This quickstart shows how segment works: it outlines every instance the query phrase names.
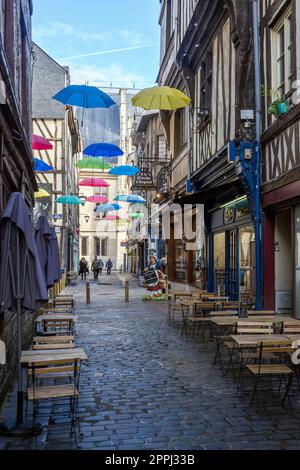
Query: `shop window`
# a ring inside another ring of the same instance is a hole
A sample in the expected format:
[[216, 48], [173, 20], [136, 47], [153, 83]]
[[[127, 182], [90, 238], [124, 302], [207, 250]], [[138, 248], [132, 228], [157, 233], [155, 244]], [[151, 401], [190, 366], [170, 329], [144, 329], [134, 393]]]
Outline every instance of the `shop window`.
[[186, 276], [186, 262], [185, 249], [185, 245], [183, 241], [181, 240], [175, 240], [175, 263], [176, 261], [175, 270], [175, 276], [177, 280], [185, 280]]
[[239, 230], [239, 271], [240, 293], [240, 299], [245, 303], [249, 305], [249, 307], [255, 305], [255, 298], [256, 288], [255, 281], [256, 277], [255, 268], [255, 233], [253, 227], [249, 226], [250, 227], [244, 227]]
[[215, 288], [215, 292], [221, 295], [225, 295], [225, 232], [221, 232], [214, 235], [214, 262], [215, 284], [214, 282]]
[[206, 289], [207, 285], [207, 277], [206, 258], [206, 254], [205, 245], [202, 249], [196, 250], [193, 253], [193, 283], [198, 287], [201, 289]]

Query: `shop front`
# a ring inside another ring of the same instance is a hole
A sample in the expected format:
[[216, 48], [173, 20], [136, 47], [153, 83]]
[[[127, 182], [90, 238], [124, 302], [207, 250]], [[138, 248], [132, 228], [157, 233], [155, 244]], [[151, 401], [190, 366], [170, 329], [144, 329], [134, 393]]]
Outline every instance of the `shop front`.
[[255, 305], [255, 295], [256, 289], [255, 280], [256, 276], [255, 267], [255, 232], [249, 209], [247, 197], [244, 196], [227, 204], [212, 212], [209, 217], [210, 221], [210, 228], [207, 239], [206, 248], [206, 259], [209, 260], [208, 265], [208, 287], [209, 291], [228, 296], [232, 300], [240, 300], [250, 306]]
[[281, 313], [294, 314], [296, 318], [300, 318], [300, 182], [297, 181], [276, 189], [263, 195], [262, 202], [265, 214], [264, 231], [264, 270], [265, 274], [264, 297], [264, 308], [275, 309], [277, 313]]

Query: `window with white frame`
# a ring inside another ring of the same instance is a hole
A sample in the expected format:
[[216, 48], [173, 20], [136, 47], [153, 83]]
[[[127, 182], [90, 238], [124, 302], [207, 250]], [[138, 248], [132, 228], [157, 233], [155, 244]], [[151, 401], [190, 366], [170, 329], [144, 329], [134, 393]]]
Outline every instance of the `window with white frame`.
[[290, 8], [277, 23], [273, 29], [272, 38], [273, 54], [272, 52], [273, 62], [273, 88], [277, 89], [279, 97], [282, 98], [292, 89], [293, 76], [292, 61], [293, 47], [294, 49], [292, 30], [293, 30], [292, 26], [293, 14]]

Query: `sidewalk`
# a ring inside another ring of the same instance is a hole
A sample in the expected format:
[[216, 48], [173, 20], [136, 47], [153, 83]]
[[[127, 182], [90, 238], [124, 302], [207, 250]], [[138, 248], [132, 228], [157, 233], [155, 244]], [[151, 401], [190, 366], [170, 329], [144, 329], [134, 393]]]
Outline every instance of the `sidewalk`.
[[[77, 328], [77, 345], [85, 349], [89, 359], [83, 366], [80, 393], [81, 436], [79, 444], [82, 449], [103, 449], [107, 450], [136, 449], [178, 450], [217, 449], [300, 449], [300, 406], [292, 412], [273, 401], [263, 407], [255, 406], [249, 409], [249, 401], [235, 397], [235, 384], [230, 377], [222, 377], [219, 370], [211, 367], [214, 350], [213, 344], [179, 336], [180, 328], [166, 324], [167, 302], [150, 302], [142, 301], [144, 290], [136, 286], [136, 281], [130, 282], [130, 303], [124, 302], [124, 293], [117, 274], [110, 276], [103, 274], [99, 280], [100, 286], [91, 280], [91, 305], [85, 304], [85, 282], [81, 281], [65, 290], [75, 295], [77, 301], [76, 312], [79, 317]], [[74, 439], [69, 437], [69, 424], [52, 424], [47, 426], [42, 436], [35, 440], [0, 439], [0, 449], [74, 449]]]

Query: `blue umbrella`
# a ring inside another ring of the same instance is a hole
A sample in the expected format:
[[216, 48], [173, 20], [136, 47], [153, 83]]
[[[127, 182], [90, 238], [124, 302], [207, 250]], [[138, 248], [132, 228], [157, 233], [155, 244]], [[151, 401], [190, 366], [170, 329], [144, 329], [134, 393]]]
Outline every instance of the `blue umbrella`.
[[129, 197], [128, 195], [127, 202], [134, 203], [146, 203], [146, 200], [142, 197], [138, 195], [130, 195]]
[[34, 171], [43, 172], [50, 171], [54, 170], [54, 168], [41, 160], [37, 158], [34, 158]]
[[117, 195], [114, 199], [114, 201], [122, 201], [127, 202], [128, 196], [129, 195]]
[[97, 207], [96, 206], [95, 212], [97, 213], [102, 212], [117, 211], [121, 209], [121, 206], [117, 204], [104, 204]]
[[134, 176], [141, 171], [137, 168], [133, 166], [129, 165], [119, 165], [121, 166], [117, 166], [109, 170], [109, 174], [121, 176]]
[[117, 146], [113, 144], [105, 143], [96, 143], [88, 146], [83, 152], [84, 155], [87, 155], [91, 157], [116, 157], [121, 156], [124, 154], [122, 150]]
[[84, 85], [70, 85], [59, 92], [52, 98], [66, 105], [75, 106], [86, 108], [108, 108], [116, 104], [111, 97], [96, 87]]

